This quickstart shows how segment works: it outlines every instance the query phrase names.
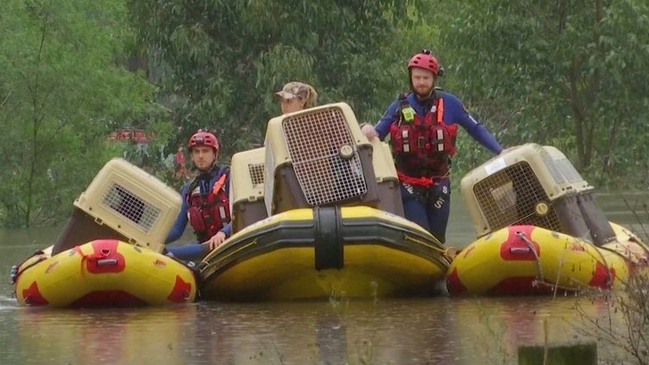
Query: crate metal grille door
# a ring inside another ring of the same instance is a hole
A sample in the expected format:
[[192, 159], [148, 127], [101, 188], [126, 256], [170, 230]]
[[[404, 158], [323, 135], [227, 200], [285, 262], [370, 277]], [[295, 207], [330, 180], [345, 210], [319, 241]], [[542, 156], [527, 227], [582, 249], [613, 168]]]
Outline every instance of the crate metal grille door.
[[367, 186], [363, 172], [360, 158], [357, 152], [355, 143], [342, 112], [339, 108], [331, 108], [289, 118], [283, 121], [283, 132], [286, 140], [290, 158], [299, 183], [308, 203], [313, 206], [322, 205], [359, 197], [367, 193]]
[[[514, 224], [529, 224], [557, 231], [561, 231], [560, 223], [556, 213], [552, 208], [551, 203], [541, 184], [528, 163], [523, 161], [499, 171], [476, 184], [473, 189], [480, 208], [492, 231]], [[548, 211], [543, 214], [539, 214], [536, 209], [538, 203], [546, 203], [549, 207]]]
[[248, 168], [250, 177], [251, 178], [252, 186], [255, 187], [263, 185], [264, 183], [265, 167], [263, 163], [258, 163], [256, 164], [248, 164]]
[[143, 231], [147, 232], [153, 227], [161, 212], [159, 208], [152, 205], [118, 184], [114, 183], [111, 187], [106, 190], [101, 202], [102, 205], [124, 217], [133, 223]]

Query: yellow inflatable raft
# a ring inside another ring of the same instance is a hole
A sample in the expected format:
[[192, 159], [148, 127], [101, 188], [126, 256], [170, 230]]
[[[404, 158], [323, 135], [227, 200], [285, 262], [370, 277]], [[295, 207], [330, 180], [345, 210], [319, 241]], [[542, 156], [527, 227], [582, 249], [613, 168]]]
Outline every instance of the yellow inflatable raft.
[[450, 261], [445, 254], [445, 248], [428, 232], [404, 218], [399, 183], [389, 147], [377, 139], [370, 142], [364, 136], [350, 107], [342, 102], [286, 114], [269, 120], [264, 147], [234, 154], [231, 164], [230, 195], [233, 235], [200, 263], [202, 298], [210, 300], [280, 300], [344, 297], [374, 298], [429, 295], [435, 293], [443, 284]]
[[461, 187], [464, 200], [479, 238], [458, 254], [448, 272], [447, 286], [451, 294], [528, 294], [550, 292], [556, 289], [577, 291], [589, 288], [613, 289], [622, 287], [636, 268], [646, 268], [649, 263], [649, 250], [634, 234], [620, 226], [609, 222], [605, 214], [595, 203], [594, 189], [580, 175], [564, 154], [554, 147], [527, 144], [506, 151], [466, 175], [462, 180]]
[[471, 294], [522, 295], [552, 292], [555, 288], [561, 290], [577, 291], [589, 288], [614, 289], [622, 287], [626, 283], [635, 264], [647, 262], [647, 252], [635, 236], [620, 226], [611, 223], [619, 239], [600, 248], [590, 242], [564, 234], [533, 226], [512, 226], [501, 229], [476, 241], [461, 251], [451, 265], [447, 279], [447, 286], [450, 294]]
[[178, 214], [182, 202], [179, 194], [152, 176], [122, 159], [113, 159], [106, 164], [87, 188], [74, 203], [74, 208], [68, 223], [55, 245], [36, 253], [17, 266], [12, 274], [15, 293], [19, 304], [33, 306], [77, 307], [87, 306], [125, 306], [156, 305], [193, 302], [196, 296], [197, 288], [195, 276], [192, 270], [181, 263], [161, 254], [166, 237]]
[[127, 306], [158, 305], [193, 302], [196, 295], [196, 282], [193, 272], [187, 267], [173, 259], [150, 250], [113, 239], [105, 239], [90, 242], [51, 256], [52, 247], [38, 252], [20, 265], [15, 278], [15, 294], [19, 304], [31, 306], [78, 307], [99, 306]]
[[202, 284], [201, 296], [209, 300], [282, 300], [339, 297], [359, 297], [366, 298], [431, 295], [439, 288], [450, 262], [445, 255], [445, 248], [430, 234], [415, 224], [400, 217], [372, 208], [360, 206], [356, 207], [320, 207], [312, 209], [298, 209], [275, 215], [243, 229], [203, 260], [201, 267]]

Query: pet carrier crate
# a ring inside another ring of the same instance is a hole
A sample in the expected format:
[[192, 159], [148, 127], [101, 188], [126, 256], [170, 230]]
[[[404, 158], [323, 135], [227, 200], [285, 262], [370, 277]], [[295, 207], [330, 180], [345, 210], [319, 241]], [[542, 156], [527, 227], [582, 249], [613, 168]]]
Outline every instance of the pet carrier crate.
[[524, 224], [537, 226], [589, 240], [600, 244], [611, 235], [595, 226], [601, 224], [603, 215], [592, 199], [592, 187], [584, 181], [570, 162], [560, 151], [553, 147], [545, 147], [535, 144], [526, 144], [509, 150], [470, 172], [462, 179], [461, 186], [462, 193], [478, 237], [482, 236], [507, 226]]
[[[402, 214], [396, 173], [388, 167], [375, 170], [374, 166], [380, 164], [393, 165], [388, 153], [382, 145], [378, 144], [374, 148], [362, 133], [351, 108], [346, 103], [335, 103], [277, 117], [269, 121], [265, 143], [265, 178], [264, 196], [267, 212], [271, 215], [297, 208], [333, 205], [367, 205], [397, 214]], [[390, 160], [383, 162], [373, 162], [373, 158]]]
[[556, 148], [551, 146], [544, 146], [544, 148], [552, 158], [559, 171], [575, 193], [575, 198], [584, 221], [589, 231], [593, 242], [598, 245], [602, 245], [615, 239], [616, 235], [602, 209], [597, 205], [594, 193], [594, 187], [584, 180], [576, 169], [566, 156]]
[[231, 163], [230, 190], [230, 198], [232, 218], [232, 225], [233, 233], [237, 232], [249, 225], [265, 218], [268, 216], [264, 202], [265, 152], [265, 147], [255, 149], [234, 154]]
[[168, 233], [173, 225], [181, 207], [181, 198], [178, 193], [150, 174], [120, 158], [115, 158], [107, 163], [100, 171], [85, 191], [75, 200], [72, 215], [65, 229], [53, 249], [54, 254], [95, 239], [104, 238], [114, 238], [137, 245], [147, 247], [158, 252], [162, 251]]

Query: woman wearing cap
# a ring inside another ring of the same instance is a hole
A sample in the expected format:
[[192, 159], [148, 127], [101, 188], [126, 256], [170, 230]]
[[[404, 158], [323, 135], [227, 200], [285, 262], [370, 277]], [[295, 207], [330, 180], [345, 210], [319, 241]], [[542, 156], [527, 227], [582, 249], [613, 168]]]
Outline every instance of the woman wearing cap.
[[281, 100], [281, 110], [283, 114], [291, 113], [305, 109], [315, 107], [317, 103], [317, 91], [311, 86], [304, 83], [294, 81], [286, 84], [281, 91], [275, 93]]
[[182, 206], [176, 221], [165, 242], [170, 243], [178, 239], [183, 233], [188, 222], [193, 228], [199, 244], [192, 244], [166, 248], [176, 257], [186, 260], [200, 259], [207, 253], [220, 245], [231, 233], [228, 191], [229, 185], [229, 168], [217, 166], [217, 159], [219, 152], [219, 142], [214, 134], [203, 130], [199, 130], [190, 137], [188, 144], [188, 148], [194, 168], [198, 171], [198, 175], [182, 187]]

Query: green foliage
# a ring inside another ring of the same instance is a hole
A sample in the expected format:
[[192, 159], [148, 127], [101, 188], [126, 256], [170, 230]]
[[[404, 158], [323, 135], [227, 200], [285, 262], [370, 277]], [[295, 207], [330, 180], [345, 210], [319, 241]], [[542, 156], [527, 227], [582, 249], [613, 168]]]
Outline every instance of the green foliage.
[[[434, 0], [355, 0], [351, 1], [261, 0], [137, 0], [79, 1], [7, 0], [0, 15], [0, 154], [0, 225], [21, 226], [63, 218], [70, 202], [80, 193], [108, 157], [123, 156], [174, 185], [182, 183], [173, 177], [173, 161], [169, 156], [198, 127], [210, 127], [222, 138], [222, 163], [228, 163], [230, 154], [262, 144], [267, 120], [281, 112], [274, 93], [290, 80], [310, 82], [318, 91], [320, 104], [344, 101], [352, 106], [360, 122], [375, 122], [398, 93], [408, 90], [406, 60], [416, 49], [432, 48], [447, 72], [440, 85], [463, 99], [469, 109], [507, 146], [530, 142], [554, 145], [566, 153], [597, 186], [603, 183], [646, 185], [649, 181], [649, 153], [645, 146], [649, 136], [649, 3], [643, 0], [560, 0], [553, 2], [488, 0], [439, 2]], [[492, 154], [461, 132], [454, 167], [456, 177], [486, 160]], [[121, 128], [143, 129], [156, 136], [147, 146], [105, 141], [110, 131]]]
[[83, 189], [102, 165], [112, 156], [122, 154], [119, 146], [107, 143], [106, 138], [110, 131], [125, 121], [150, 115], [153, 107], [149, 100], [154, 89], [139, 75], [127, 72], [115, 59], [120, 53], [128, 33], [125, 24], [125, 9], [121, 1], [106, 1], [99, 3], [85, 0], [39, 1], [8, 0], [3, 3], [0, 25], [0, 116], [3, 132], [0, 136], [0, 153], [3, 157], [0, 166], [0, 224], [11, 227], [48, 222], [64, 218], [74, 199]]
[[266, 122], [279, 113], [279, 105], [273, 94], [287, 82], [297, 80], [312, 83], [324, 102], [348, 101], [361, 121], [374, 121], [399, 91], [406, 87], [404, 61], [413, 50], [392, 52], [405, 41], [397, 36], [413, 21], [406, 8], [415, 1], [308, 1], [304, 0], [230, 1], [186, 1], [154, 0], [142, 1], [128, 0], [133, 23], [138, 32], [138, 38], [156, 64], [168, 73], [161, 81], [163, 94], [172, 95], [183, 102], [173, 107], [175, 123], [183, 128], [179, 138], [185, 139], [197, 127], [208, 126], [221, 136], [226, 155], [262, 143]]
[[649, 74], [649, 3], [641, 0], [603, 1], [575, 1], [561, 0], [555, 2], [481, 0], [470, 2], [453, 2], [437, 17], [440, 23], [449, 25], [442, 33], [442, 53], [453, 57], [448, 65], [450, 85], [463, 96], [468, 104], [507, 145], [531, 142], [554, 145], [568, 153], [589, 176], [598, 178], [596, 184], [614, 180], [646, 184], [648, 154], [644, 146], [649, 136], [647, 125], [649, 118]]

